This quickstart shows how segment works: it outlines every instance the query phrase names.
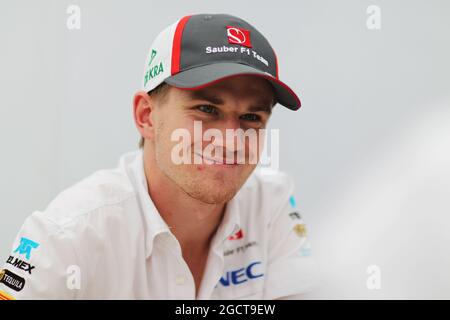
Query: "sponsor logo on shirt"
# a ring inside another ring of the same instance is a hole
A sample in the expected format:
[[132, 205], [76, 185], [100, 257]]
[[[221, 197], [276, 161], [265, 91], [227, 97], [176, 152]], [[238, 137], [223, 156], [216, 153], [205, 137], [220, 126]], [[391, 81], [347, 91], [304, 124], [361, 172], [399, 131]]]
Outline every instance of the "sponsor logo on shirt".
[[293, 229], [297, 235], [297, 236], [302, 237], [306, 237], [307, 233], [306, 225], [304, 224], [296, 224]]
[[289, 199], [289, 202], [292, 208], [296, 208], [296, 203], [295, 198], [291, 195]]
[[243, 230], [241, 229], [239, 229], [235, 234], [229, 237], [228, 236], [228, 240], [238, 240], [243, 238], [244, 237]]
[[289, 217], [294, 220], [301, 220], [301, 216], [300, 213], [296, 212], [291, 212], [290, 214], [289, 212]]
[[9, 256], [9, 257], [6, 262], [6, 263], [11, 265], [17, 268], [25, 271], [29, 273], [30, 275], [32, 272], [32, 270], [36, 267], [18, 258], [13, 256]]
[[236, 285], [239, 285], [248, 281], [251, 281], [258, 278], [263, 276], [264, 274], [258, 271], [260, 264], [261, 266], [261, 261], [256, 261], [249, 264], [248, 266], [226, 272], [220, 279], [218, 284], [224, 287], [228, 287]]
[[13, 253], [14, 253], [18, 252], [20, 255], [24, 254], [26, 259], [29, 260], [31, 256], [31, 251], [36, 248], [39, 247], [39, 244], [29, 239], [22, 237], [19, 245], [15, 250]]
[[12, 289], [16, 291], [21, 291], [23, 288], [25, 284], [25, 279], [17, 275], [6, 269], [4, 269], [0, 271], [0, 283], [1, 283]]
[[228, 256], [233, 254], [236, 253], [236, 254], [243, 253], [249, 248], [254, 246], [258, 244], [257, 243], [256, 241], [252, 241], [240, 246], [230, 249], [224, 251], [224, 256]]
[[15, 300], [15, 298], [5, 292], [0, 290], [0, 300]]
[[298, 256], [304, 257], [306, 256], [310, 256], [311, 254], [311, 246], [309, 242], [307, 242], [298, 252]]

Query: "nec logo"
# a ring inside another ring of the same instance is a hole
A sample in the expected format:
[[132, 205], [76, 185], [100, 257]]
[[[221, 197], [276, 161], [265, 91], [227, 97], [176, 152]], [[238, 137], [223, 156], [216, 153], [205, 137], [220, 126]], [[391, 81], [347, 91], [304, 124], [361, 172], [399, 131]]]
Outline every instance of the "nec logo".
[[252, 46], [250, 39], [250, 31], [240, 28], [232, 26], [227, 26], [227, 30], [228, 42], [231, 44], [237, 44], [251, 48]]
[[220, 282], [219, 282], [222, 286], [227, 287], [231, 285], [238, 285], [253, 279], [261, 277], [265, 274], [256, 272], [256, 270], [258, 265], [262, 264], [259, 260], [250, 264], [246, 267], [231, 271], [227, 271], [225, 275], [221, 277]]

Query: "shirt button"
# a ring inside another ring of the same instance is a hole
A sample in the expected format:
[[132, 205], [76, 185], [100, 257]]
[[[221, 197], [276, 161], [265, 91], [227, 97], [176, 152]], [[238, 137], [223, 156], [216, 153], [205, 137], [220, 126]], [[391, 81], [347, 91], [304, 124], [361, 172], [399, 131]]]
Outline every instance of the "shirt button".
[[185, 282], [185, 278], [181, 275], [177, 275], [175, 281], [177, 285], [183, 285]]

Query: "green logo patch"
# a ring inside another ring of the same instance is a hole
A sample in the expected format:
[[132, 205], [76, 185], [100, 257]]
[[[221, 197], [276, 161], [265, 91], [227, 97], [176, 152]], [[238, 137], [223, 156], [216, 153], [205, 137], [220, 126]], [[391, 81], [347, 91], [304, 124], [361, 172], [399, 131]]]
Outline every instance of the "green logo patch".
[[148, 65], [149, 66], [150, 66], [152, 62], [154, 57], [156, 56], [157, 52], [156, 50], [152, 49], [151, 56], [150, 54], [150, 59]]
[[148, 64], [148, 68], [145, 74], [144, 79], [144, 86], [146, 85], [149, 80], [157, 76], [162, 73], [163, 73], [164, 69], [163, 67], [163, 63], [161, 62], [152, 67], [151, 65], [154, 59], [157, 54], [157, 51], [153, 49], [152, 50]]

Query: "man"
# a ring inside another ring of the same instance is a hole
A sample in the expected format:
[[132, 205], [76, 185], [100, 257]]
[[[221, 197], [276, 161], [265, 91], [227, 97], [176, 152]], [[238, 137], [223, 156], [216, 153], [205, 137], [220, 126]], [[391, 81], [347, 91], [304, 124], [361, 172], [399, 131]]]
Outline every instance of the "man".
[[[35, 211], [25, 222], [17, 237], [0, 277], [0, 296], [5, 299], [54, 299], [263, 299], [296, 298], [312, 288], [314, 265], [309, 250], [304, 221], [295, 203], [293, 181], [284, 173], [263, 174], [256, 166], [261, 155], [261, 132], [265, 129], [273, 107], [277, 102], [293, 110], [300, 108], [300, 101], [294, 92], [279, 80], [275, 53], [265, 38], [252, 25], [237, 17], [224, 14], [199, 14], [184, 17], [162, 31], [153, 42], [146, 62], [143, 80], [143, 90], [136, 93], [133, 101], [135, 122], [142, 138], [139, 150], [126, 153], [121, 157], [117, 168], [98, 171], [59, 194], [44, 211]], [[251, 143], [251, 132], [256, 140], [256, 145]]]

